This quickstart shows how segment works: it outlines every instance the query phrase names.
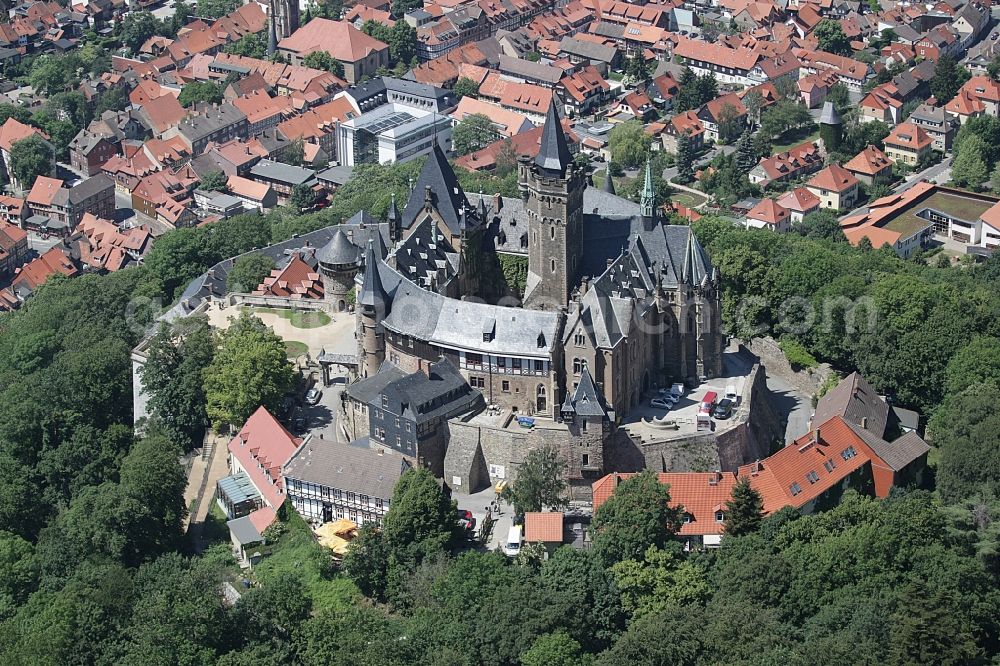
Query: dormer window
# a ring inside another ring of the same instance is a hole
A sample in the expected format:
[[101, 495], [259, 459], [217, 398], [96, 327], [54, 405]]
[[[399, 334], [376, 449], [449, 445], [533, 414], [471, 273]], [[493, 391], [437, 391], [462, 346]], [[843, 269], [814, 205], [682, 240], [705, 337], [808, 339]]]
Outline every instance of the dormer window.
[[383, 395], [381, 396], [382, 400], [382, 407], [384, 408], [388, 408], [388, 399], [387, 395]]
[[720, 510], [715, 512], [715, 520], [718, 522], [724, 522], [725, 518], [725, 512]]

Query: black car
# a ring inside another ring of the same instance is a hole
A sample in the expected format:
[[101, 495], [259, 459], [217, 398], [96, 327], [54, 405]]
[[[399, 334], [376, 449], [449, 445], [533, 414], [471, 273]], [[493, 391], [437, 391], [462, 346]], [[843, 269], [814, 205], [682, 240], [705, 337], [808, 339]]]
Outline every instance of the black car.
[[732, 415], [733, 402], [729, 399], [722, 399], [716, 406], [712, 414], [713, 418], [718, 419], [727, 419]]

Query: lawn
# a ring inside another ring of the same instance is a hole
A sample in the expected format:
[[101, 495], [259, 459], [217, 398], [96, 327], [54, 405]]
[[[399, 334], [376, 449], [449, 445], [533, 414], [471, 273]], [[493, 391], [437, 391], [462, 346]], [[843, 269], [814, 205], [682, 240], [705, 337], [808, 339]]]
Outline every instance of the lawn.
[[272, 314], [289, 320], [293, 327], [305, 329], [315, 328], [329, 324], [332, 318], [326, 313], [321, 311], [290, 309], [285, 309], [262, 307], [247, 308], [253, 313], [268, 314]]
[[286, 351], [288, 358], [293, 359], [308, 352], [308, 346], [304, 343], [297, 341], [289, 341], [284, 341]]
[[786, 151], [791, 148], [807, 141], [817, 141], [819, 137], [819, 132], [818, 128], [815, 124], [788, 131], [776, 138], [772, 144], [772, 155], [778, 153]]
[[708, 200], [707, 197], [687, 192], [676, 192], [670, 195], [671, 200], [689, 208], [698, 206], [704, 203]]
[[273, 531], [280, 531], [280, 536], [263, 548], [265, 556], [253, 571], [254, 577], [264, 586], [281, 573], [293, 573], [308, 591], [313, 601], [314, 610], [344, 608], [356, 602], [360, 593], [352, 582], [334, 570], [330, 553], [316, 542], [309, 527], [287, 502], [282, 511], [289, 513], [286, 520], [277, 522], [268, 530], [268, 537], [272, 536]]

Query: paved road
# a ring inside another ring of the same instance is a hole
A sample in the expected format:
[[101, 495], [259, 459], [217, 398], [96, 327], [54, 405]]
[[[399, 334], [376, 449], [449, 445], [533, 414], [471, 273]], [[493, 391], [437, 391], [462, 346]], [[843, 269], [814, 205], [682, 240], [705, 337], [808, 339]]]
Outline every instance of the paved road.
[[[802, 393], [789, 383], [769, 372], [765, 365], [766, 383], [774, 398], [773, 405], [778, 418], [786, 421], [786, 425], [784, 443], [788, 443], [808, 432], [812, 413], [812, 407], [811, 396]], [[735, 368], [745, 368], [744, 372], [749, 372], [750, 367], [754, 361], [753, 357], [746, 354], [727, 353], [723, 357], [724, 363]]]

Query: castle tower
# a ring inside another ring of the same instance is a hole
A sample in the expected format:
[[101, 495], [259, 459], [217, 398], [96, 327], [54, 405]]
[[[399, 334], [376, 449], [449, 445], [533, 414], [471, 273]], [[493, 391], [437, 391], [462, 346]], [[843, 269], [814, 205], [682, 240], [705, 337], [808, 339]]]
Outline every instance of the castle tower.
[[299, 27], [300, 23], [300, 13], [299, 5], [297, 0], [269, 0], [269, 5], [268, 20], [274, 28], [276, 36], [276, 41], [286, 38], [296, 31]]
[[373, 243], [370, 241], [364, 257], [364, 273], [361, 288], [356, 299], [358, 311], [357, 322], [358, 359], [359, 363], [358, 372], [360, 377], [367, 377], [376, 374], [385, 357], [385, 343], [382, 323], [390, 310], [389, 297], [382, 284], [377, 264], [378, 260]]
[[820, 120], [820, 137], [823, 144], [823, 148], [827, 153], [837, 150], [841, 143], [843, 135], [843, 122], [832, 102], [826, 101], [823, 107]]
[[655, 226], [657, 222], [655, 195], [652, 183], [650, 160], [646, 163], [644, 186], [641, 192], [640, 203], [640, 211], [643, 221], [643, 229], [650, 232]]
[[317, 251], [316, 255], [319, 266], [319, 270], [324, 286], [324, 299], [337, 303], [337, 308], [340, 312], [346, 309], [347, 295], [354, 286], [354, 279], [359, 269], [360, 252], [358, 247], [353, 244], [342, 230], [338, 229], [328, 243]]
[[585, 366], [575, 388], [567, 387], [566, 398], [559, 411], [572, 436], [563, 452], [567, 473], [570, 478], [584, 478], [595, 479], [604, 474], [604, 444], [611, 432], [611, 424], [589, 370]]
[[567, 307], [571, 293], [576, 284], [582, 258], [583, 193], [586, 186], [584, 171], [574, 163], [553, 101], [547, 114], [538, 155], [533, 159], [523, 156], [519, 160], [519, 187], [529, 221], [529, 262], [525, 306], [537, 309], [555, 309]]

